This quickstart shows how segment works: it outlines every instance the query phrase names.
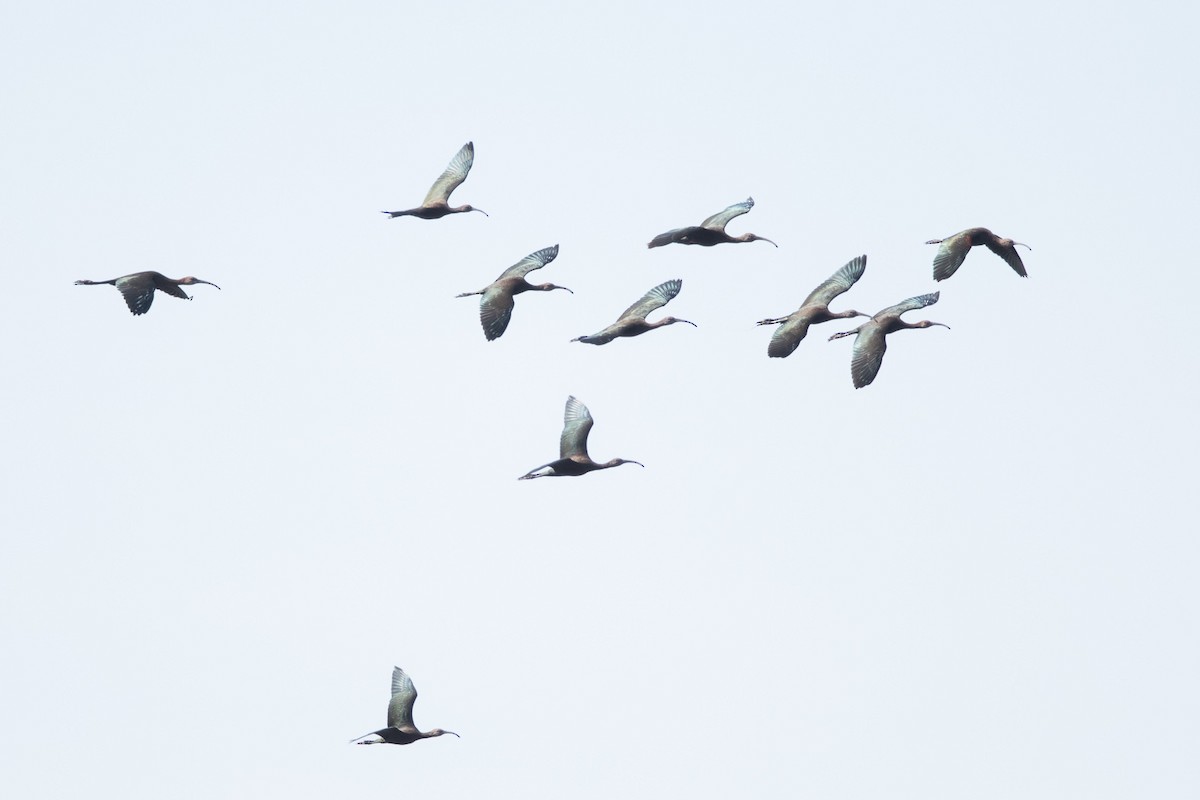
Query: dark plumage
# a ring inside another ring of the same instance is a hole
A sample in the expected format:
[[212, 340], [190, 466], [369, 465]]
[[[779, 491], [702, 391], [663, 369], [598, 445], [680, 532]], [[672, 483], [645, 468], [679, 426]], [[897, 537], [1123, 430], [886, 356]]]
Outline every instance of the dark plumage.
[[549, 476], [578, 476], [597, 470], [605, 469], [629, 463], [645, 466], [639, 462], [625, 459], [615, 458], [602, 464], [594, 462], [587, 453], [587, 439], [593, 424], [593, 420], [587, 407], [573, 396], [569, 396], [565, 405], [564, 426], [560, 438], [560, 459], [538, 467], [518, 479], [523, 480]]
[[665, 305], [679, 293], [683, 282], [679, 279], [675, 279], [663, 283], [651, 289], [640, 299], [622, 313], [617, 321], [595, 334], [577, 337], [571, 342], [582, 342], [597, 345], [604, 345], [620, 337], [634, 337], [653, 329], [681, 322], [695, 326], [693, 322], [669, 316], [653, 323], [647, 322], [645, 318], [647, 314]]
[[1005, 238], [999, 237], [986, 228], [977, 227], [965, 230], [943, 240], [928, 240], [926, 244], [941, 244], [933, 260], [933, 277], [939, 282], [952, 276], [961, 265], [971, 248], [978, 245], [983, 245], [1002, 258], [1020, 277], [1028, 277], [1022, 261], [1016, 249], [1017, 245], [1032, 249], [1027, 245]]
[[810, 326], [838, 318], [848, 318], [870, 315], [854, 310], [832, 313], [827, 306], [833, 299], [850, 289], [859, 279], [865, 270], [867, 256], [863, 255], [850, 261], [812, 291], [803, 302], [799, 309], [786, 317], [761, 320], [756, 325], [780, 324], [771, 339], [768, 348], [769, 357], [784, 358], [790, 355], [805, 337]]
[[221, 288], [213, 283], [189, 276], [178, 279], [172, 279], [154, 271], [144, 271], [104, 281], [77, 280], [74, 285], [114, 285], [122, 294], [131, 313], [135, 315], [145, 314], [152, 305], [155, 290], [183, 299], [192, 300], [180, 287], [184, 285], [205, 284]]
[[[417, 695], [414, 685], [408, 675], [400, 667], [394, 667], [392, 677], [392, 694], [387, 713], [387, 727], [356, 738], [350, 742], [366, 745], [381, 743], [387, 743], [401, 745], [409, 744], [420, 739], [437, 737], [448, 734], [458, 737], [457, 733], [436, 728], [423, 732], [416, 727], [413, 721], [412, 711]], [[371, 736], [380, 737], [376, 739], [366, 739]]]
[[725, 227], [729, 221], [736, 217], [746, 213], [755, 205], [752, 197], [744, 201], [733, 205], [704, 220], [701, 225], [675, 229], [654, 237], [646, 246], [653, 248], [675, 243], [690, 245], [711, 246], [721, 243], [748, 242], [762, 240], [777, 246], [773, 241], [749, 232], [734, 238], [725, 232]]
[[486, 338], [490, 341], [499, 338], [508, 326], [515, 303], [514, 296], [527, 291], [548, 291], [556, 289], [571, 290], [551, 283], [534, 285], [527, 282], [525, 277], [529, 272], [541, 268], [555, 259], [560, 250], [557, 245], [534, 252], [503, 272], [497, 279], [482, 290], [458, 294], [458, 298], [482, 294], [480, 305], [480, 319]]
[[449, 214], [476, 211], [487, 214], [482, 210], [469, 205], [450, 207], [448, 201], [450, 194], [464, 182], [473, 164], [474, 152], [473, 142], [468, 142], [462, 147], [430, 189], [421, 206], [412, 209], [382, 212], [392, 218], [403, 216], [412, 216], [424, 219], [438, 219]]
[[871, 384], [877, 375], [887, 348], [886, 335], [901, 329], [926, 328], [933, 326], [950, 327], [943, 324], [926, 320], [915, 323], [904, 322], [900, 318], [903, 313], [932, 305], [938, 301], [940, 293], [936, 292], [911, 298], [878, 312], [867, 322], [853, 330], [834, 334], [829, 341], [843, 337], [857, 334], [852, 350], [851, 371], [854, 387], [860, 388]]

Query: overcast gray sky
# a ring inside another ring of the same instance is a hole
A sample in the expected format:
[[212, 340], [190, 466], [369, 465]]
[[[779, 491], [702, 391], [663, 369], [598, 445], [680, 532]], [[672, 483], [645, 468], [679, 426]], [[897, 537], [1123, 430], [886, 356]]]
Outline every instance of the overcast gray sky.
[[[1195, 797], [1200, 791], [1195, 503], [1198, 387], [1195, 348], [1198, 97], [1197, 15], [1189, 3], [962, 3], [244, 3], [48, 2], [9, 7], [0, 21], [3, 405], [0, 600], [3, 777], [5, 796], [128, 798], [531, 797], [1006, 798]], [[907, 316], [952, 326], [896, 333], [875, 384], [851, 388], [846, 320], [819, 326], [786, 361], [765, 357], [771, 331], [753, 322], [790, 313], [819, 281], [865, 252], [865, 277], [833, 307], [870, 311], [940, 288], [939, 304]], [[479, 328], [476, 291], [529, 252], [558, 243], [560, 257], [533, 277], [575, 290], [519, 296], [508, 332], [489, 344]], [[514, 480], [556, 456], [564, 401], [572, 393], [593, 411], [592, 456], [644, 462], [576, 479]], [[349, 747], [347, 739], [383, 725], [393, 663], [406, 668], [420, 692], [415, 722], [461, 733], [404, 747]], [[977, 225], [1030, 244], [1027, 281], [981, 248], [944, 284], [931, 280], [932, 240]], [[664, 312], [696, 321], [599, 348], [567, 341], [600, 329], [650, 287], [674, 277], [684, 289]], [[379, 210], [413, 207], [465, 141], [476, 142], [475, 169], [452, 199], [488, 211], [432, 221], [384, 218]], [[646, 249], [652, 235], [698, 221], [751, 194], [758, 205], [729, 226], [780, 243]], [[144, 270], [205, 278], [189, 303], [159, 294], [148, 316], [132, 318], [114, 288], [71, 285]]]

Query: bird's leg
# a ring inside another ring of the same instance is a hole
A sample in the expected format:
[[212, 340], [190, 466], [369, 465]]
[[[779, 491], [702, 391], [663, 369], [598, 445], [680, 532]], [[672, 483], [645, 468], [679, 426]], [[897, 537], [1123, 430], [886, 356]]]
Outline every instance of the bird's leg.
[[485, 293], [486, 289], [472, 292], [461, 293], [454, 296], [457, 298], [467, 297], [475, 295], [481, 295]]
[[759, 326], [765, 325], [778, 324], [785, 322], [789, 317], [783, 317], [781, 318], [771, 319], [767, 319], [759, 321], [755, 324]]
[[828, 341], [833, 341], [833, 340], [857, 334], [861, 328], [861, 325], [860, 328], [857, 328], [850, 331], [836, 333], [830, 336]]

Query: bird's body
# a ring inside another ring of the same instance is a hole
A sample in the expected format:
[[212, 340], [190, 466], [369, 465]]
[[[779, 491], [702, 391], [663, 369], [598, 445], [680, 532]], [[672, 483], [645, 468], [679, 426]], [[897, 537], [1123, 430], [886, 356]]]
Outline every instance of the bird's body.
[[853, 310], [836, 313], [830, 311], [828, 305], [833, 299], [850, 289], [859, 279], [865, 270], [867, 256], [863, 255], [850, 261], [811, 292], [798, 310], [785, 317], [761, 320], [756, 325], [779, 324], [768, 346], [768, 357], [785, 358], [791, 354], [805, 337], [810, 326], [835, 319], [870, 315]]
[[628, 463], [637, 464], [644, 467], [640, 462], [624, 459], [616, 458], [604, 463], [594, 462], [587, 453], [587, 439], [594, 422], [587, 407], [573, 396], [569, 396], [566, 403], [564, 417], [564, 426], [560, 438], [560, 458], [547, 464], [537, 467], [519, 478], [523, 480], [551, 476], [580, 476], [596, 470], [606, 469]]
[[773, 241], [749, 232], [736, 237], [730, 236], [724, 229], [730, 220], [748, 212], [755, 205], [752, 197], [746, 200], [730, 206], [722, 211], [709, 217], [698, 226], [691, 226], [672, 230], [654, 237], [646, 246], [653, 248], [675, 243], [690, 245], [698, 245], [707, 247], [722, 243], [747, 242], [761, 240], [777, 246]]
[[485, 336], [490, 341], [499, 338], [507, 328], [515, 302], [515, 295], [528, 291], [550, 291], [555, 289], [572, 290], [550, 283], [533, 285], [527, 282], [525, 277], [529, 272], [541, 268], [555, 259], [559, 251], [558, 244], [530, 254], [516, 264], [506, 270], [494, 281], [482, 290], [457, 294], [458, 298], [482, 294], [480, 305], [480, 317]]
[[151, 307], [156, 289], [174, 297], [192, 300], [180, 287], [185, 285], [206, 284], [221, 288], [213, 283], [189, 276], [178, 279], [171, 279], [156, 271], [146, 271], [127, 275], [117, 278], [103, 281], [77, 280], [74, 285], [113, 285], [121, 292], [132, 315], [144, 315]]
[[646, 322], [647, 314], [665, 305], [679, 293], [682, 283], [678, 278], [663, 283], [649, 290], [641, 299], [624, 311], [616, 322], [597, 333], [575, 338], [571, 342], [582, 342], [597, 345], [607, 344], [616, 338], [637, 336], [650, 330], [679, 322], [696, 326], [693, 322], [669, 316], [653, 323]]
[[937, 303], [940, 293], [935, 292], [911, 298], [884, 309], [856, 329], [831, 335], [830, 340], [857, 334], [852, 350], [851, 373], [854, 388], [861, 388], [872, 383], [878, 373], [887, 347], [886, 340], [887, 334], [903, 329], [926, 328], [934, 326], [949, 327], [943, 324], [925, 320], [914, 323], [907, 323], [900, 318], [903, 313]]
[[[448, 734], [458, 737], [457, 733], [436, 728], [422, 733], [413, 723], [412, 709], [418, 694], [409, 676], [399, 667], [394, 667], [392, 678], [392, 696], [388, 706], [387, 727], [359, 737], [350, 741], [366, 745], [381, 743], [387, 743], [400, 745], [409, 744], [420, 739], [437, 737]], [[367, 739], [372, 736], [380, 737], [376, 739]]]
[[961, 265], [972, 247], [983, 245], [1002, 258], [1020, 277], [1027, 277], [1027, 272], [1015, 246], [1030, 246], [1005, 238], [999, 237], [986, 228], [977, 227], [965, 230], [945, 239], [927, 241], [926, 244], [941, 244], [933, 260], [933, 277], [939, 282], [952, 276]]
[[482, 209], [475, 208], [469, 204], [457, 207], [451, 207], [448, 202], [450, 194], [464, 182], [473, 164], [474, 152], [473, 142], [468, 142], [460, 150], [432, 186], [421, 206], [406, 210], [381, 212], [392, 218], [403, 216], [411, 216], [427, 220], [440, 218], [450, 214], [478, 211], [487, 215]]

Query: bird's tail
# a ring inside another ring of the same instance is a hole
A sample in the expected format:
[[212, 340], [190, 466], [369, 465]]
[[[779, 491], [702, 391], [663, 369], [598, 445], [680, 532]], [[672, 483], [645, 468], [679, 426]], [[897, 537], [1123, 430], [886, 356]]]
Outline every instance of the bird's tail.
[[673, 230], [656, 236], [648, 243], [647, 247], [650, 248], [660, 247], [675, 242], [676, 231]]

